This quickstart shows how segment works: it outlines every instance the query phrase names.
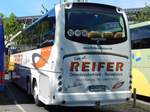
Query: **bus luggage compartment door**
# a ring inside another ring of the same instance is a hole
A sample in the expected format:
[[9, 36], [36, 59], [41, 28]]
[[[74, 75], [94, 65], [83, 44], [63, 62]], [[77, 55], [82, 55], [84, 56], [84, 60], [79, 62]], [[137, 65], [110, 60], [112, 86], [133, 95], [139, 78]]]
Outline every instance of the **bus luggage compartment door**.
[[51, 99], [50, 94], [50, 84], [49, 77], [45, 75], [41, 74], [43, 75], [40, 75], [39, 80], [39, 98], [40, 96], [44, 103], [45, 102], [46, 104], [50, 104], [49, 103]]
[[80, 92], [78, 93], [87, 92], [97, 92], [116, 91], [129, 91], [129, 76], [130, 64], [128, 60], [128, 58], [118, 56], [110, 55], [91, 55], [85, 54], [87, 55], [77, 55], [64, 58], [63, 64], [64, 68], [64, 80], [65, 78], [64, 85], [64, 92], [69, 93], [73, 93]]

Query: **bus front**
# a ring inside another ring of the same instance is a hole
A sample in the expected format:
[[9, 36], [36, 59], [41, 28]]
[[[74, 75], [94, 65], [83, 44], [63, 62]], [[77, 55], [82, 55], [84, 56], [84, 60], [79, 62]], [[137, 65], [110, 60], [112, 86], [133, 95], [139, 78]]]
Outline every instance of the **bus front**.
[[57, 27], [55, 31], [59, 33], [59, 40], [58, 44], [61, 49], [60, 53], [62, 58], [62, 68], [63, 86], [58, 94], [57, 94], [55, 99], [62, 101], [63, 104], [69, 105], [88, 106], [92, 105], [93, 106], [98, 104], [102, 105], [119, 103], [127, 101], [130, 97], [131, 93], [130, 92], [130, 77], [131, 73], [130, 62], [130, 45], [129, 34], [126, 16], [124, 12], [119, 8], [111, 6], [99, 4], [89, 3], [69, 3], [59, 7], [58, 10], [61, 16], [65, 20], [55, 17], [60, 22], [56, 24], [61, 26], [58, 30]]

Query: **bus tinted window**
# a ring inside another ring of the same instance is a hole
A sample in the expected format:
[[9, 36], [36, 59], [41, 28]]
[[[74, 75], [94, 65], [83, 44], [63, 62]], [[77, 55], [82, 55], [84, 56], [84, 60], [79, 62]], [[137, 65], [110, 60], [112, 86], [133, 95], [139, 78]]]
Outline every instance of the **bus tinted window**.
[[40, 22], [40, 26], [42, 29], [41, 33], [42, 32], [41, 42], [40, 42], [42, 47], [50, 46], [54, 44], [55, 30], [55, 23], [56, 25], [55, 21], [55, 17], [48, 17], [44, 22], [43, 20], [41, 24]]
[[137, 49], [150, 48], [150, 43], [149, 45], [150, 41], [150, 26], [143, 26], [145, 27], [133, 28], [135, 29], [130, 29], [131, 38], [132, 42], [132, 49]]
[[113, 44], [125, 41], [126, 39], [125, 34], [125, 30], [124, 21], [122, 15], [115, 13], [117, 12], [111, 12], [107, 11], [103, 12], [101, 9], [100, 11], [91, 9], [66, 9], [66, 29], [65, 33], [66, 38], [70, 40], [82, 43], [91, 44], [97, 44], [97, 40], [98, 42], [99, 40], [100, 44]]
[[144, 26], [146, 27], [134, 28], [136, 29], [131, 29], [130, 32], [132, 39], [133, 40], [143, 39], [146, 38], [150, 38], [150, 26]]
[[47, 16], [45, 17], [38, 22], [28, 28], [15, 38], [12, 44], [13, 52], [13, 53], [17, 53], [18, 52], [31, 50], [39, 48], [44, 47], [50, 46], [54, 44], [55, 28], [55, 17], [49, 17]]

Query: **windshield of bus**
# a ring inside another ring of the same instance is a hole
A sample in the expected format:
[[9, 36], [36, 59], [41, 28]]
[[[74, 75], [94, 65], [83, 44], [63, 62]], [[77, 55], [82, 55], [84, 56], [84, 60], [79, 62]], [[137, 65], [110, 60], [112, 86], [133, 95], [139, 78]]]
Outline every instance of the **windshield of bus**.
[[66, 9], [65, 11], [66, 15], [65, 30], [65, 35], [67, 39], [78, 42], [88, 44], [114, 44], [122, 42], [126, 40], [125, 25], [124, 21], [123, 16], [115, 11], [106, 11], [95, 9], [72, 8], [70, 9]]

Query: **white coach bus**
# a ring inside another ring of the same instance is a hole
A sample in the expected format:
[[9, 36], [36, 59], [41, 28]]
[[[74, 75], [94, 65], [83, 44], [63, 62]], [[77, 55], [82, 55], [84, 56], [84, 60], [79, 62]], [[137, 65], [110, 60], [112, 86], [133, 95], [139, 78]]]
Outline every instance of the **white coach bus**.
[[11, 59], [10, 63], [14, 63], [14, 70], [12, 70], [12, 77], [15, 83], [24, 89], [30, 94], [34, 95], [35, 102], [38, 106], [41, 102], [47, 105], [54, 105], [77, 106], [88, 106], [112, 104], [120, 103], [126, 102], [130, 97], [131, 93], [130, 91], [131, 87], [131, 83], [130, 79], [131, 75], [130, 46], [130, 40], [126, 15], [122, 9], [112, 6], [100, 4], [90, 3], [67, 3], [63, 4], [58, 4], [50, 11], [45, 15], [36, 21], [31, 25], [22, 31], [22, 33], [15, 37], [12, 42], [12, 46], [10, 59]]

